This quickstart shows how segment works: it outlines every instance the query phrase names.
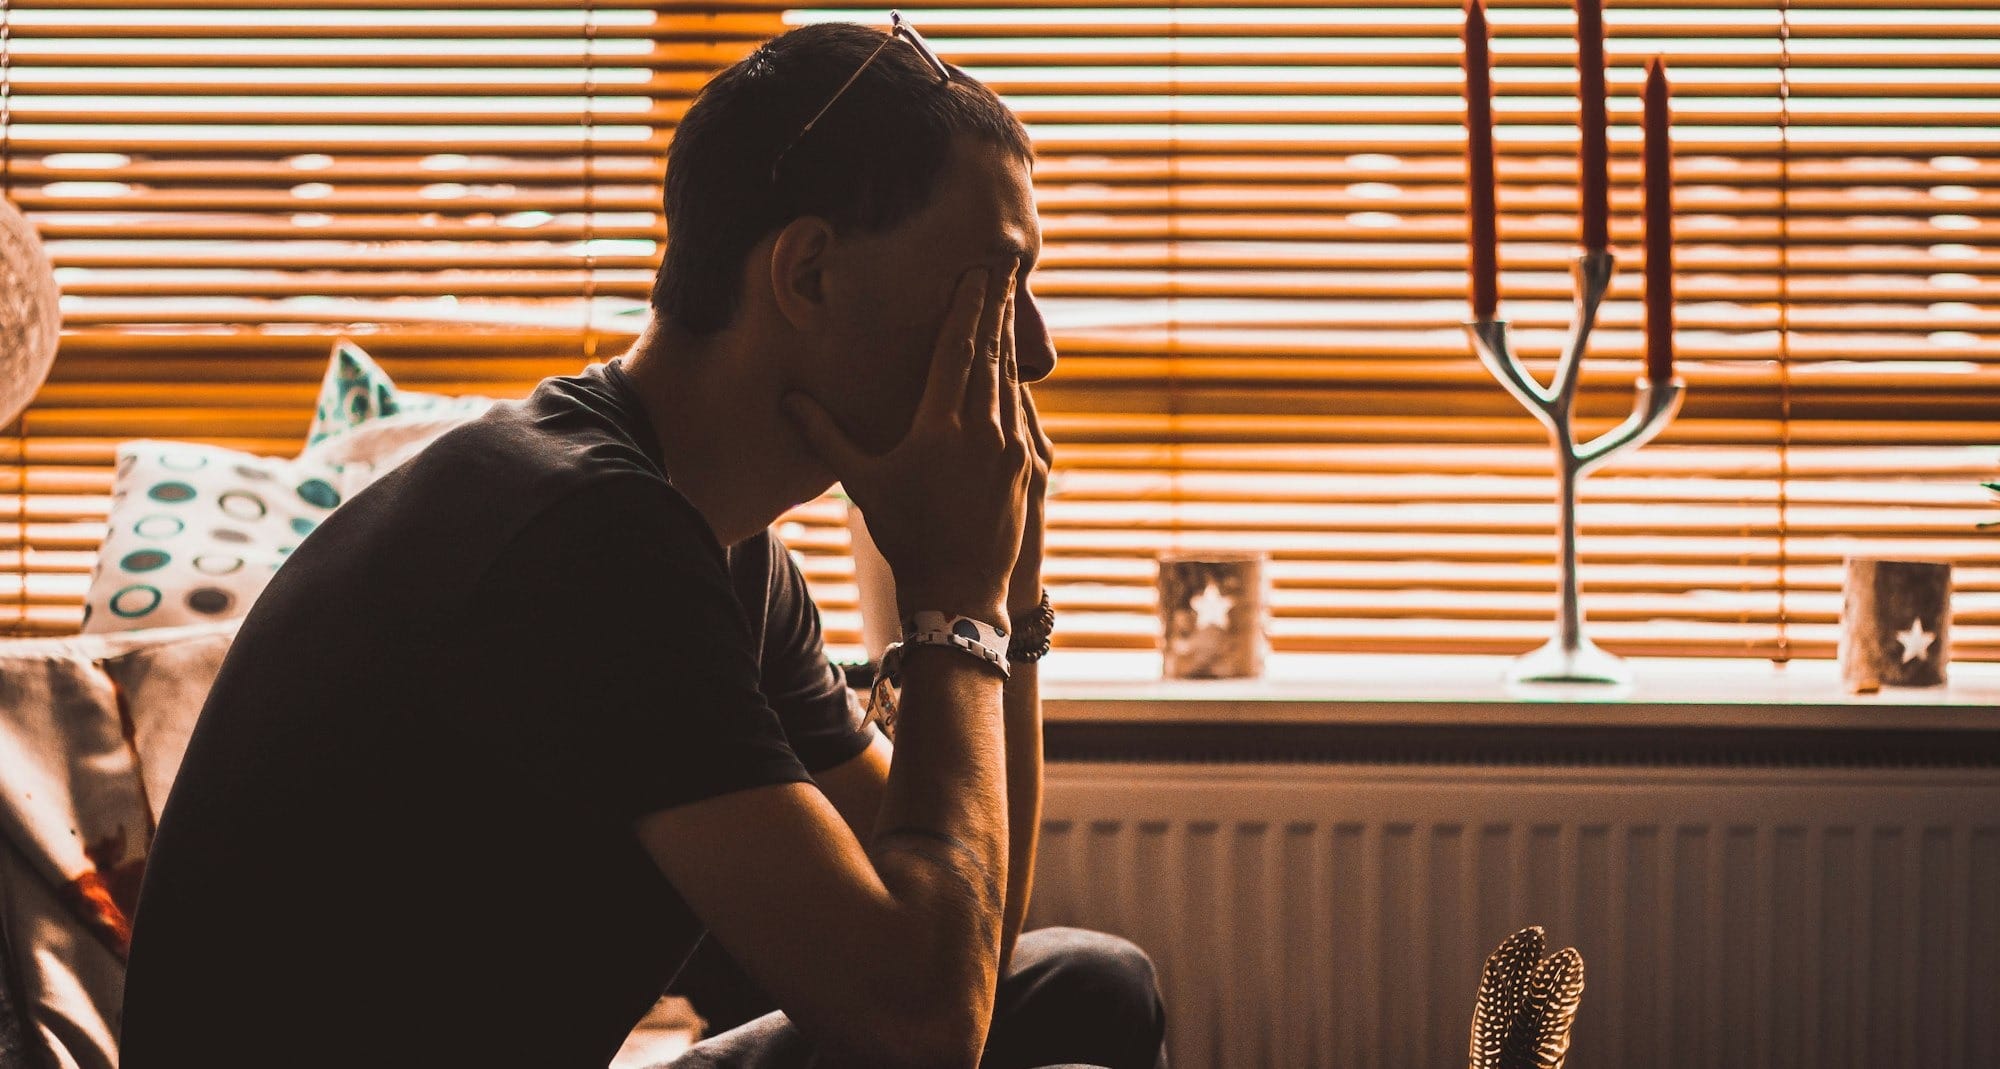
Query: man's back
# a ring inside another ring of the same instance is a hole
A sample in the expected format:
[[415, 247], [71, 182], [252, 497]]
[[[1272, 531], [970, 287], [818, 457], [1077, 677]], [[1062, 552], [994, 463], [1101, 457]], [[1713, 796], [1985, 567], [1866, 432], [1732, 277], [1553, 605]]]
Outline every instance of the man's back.
[[[692, 507], [666, 483], [645, 418], [613, 369], [591, 369], [454, 432], [342, 508], [298, 550], [251, 613], [212, 691], [163, 817], [138, 912], [124, 1027], [126, 1066], [261, 1064], [469, 1064], [602, 1065], [700, 937], [700, 926], [632, 834], [631, 820], [647, 812], [750, 786], [806, 779], [795, 745], [815, 768], [846, 759], [866, 744], [820, 651], [817, 622], [782, 551], [764, 535], [725, 555]], [[783, 727], [764, 695], [788, 711]]]

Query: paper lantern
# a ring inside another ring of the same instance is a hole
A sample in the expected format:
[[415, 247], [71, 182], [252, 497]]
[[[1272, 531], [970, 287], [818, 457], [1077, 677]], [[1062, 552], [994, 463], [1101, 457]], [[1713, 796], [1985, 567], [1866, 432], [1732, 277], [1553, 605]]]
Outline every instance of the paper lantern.
[[11, 423], [30, 403], [48, 375], [56, 354], [61, 316], [53, 267], [39, 238], [29, 221], [8, 201], [0, 197], [0, 425]]

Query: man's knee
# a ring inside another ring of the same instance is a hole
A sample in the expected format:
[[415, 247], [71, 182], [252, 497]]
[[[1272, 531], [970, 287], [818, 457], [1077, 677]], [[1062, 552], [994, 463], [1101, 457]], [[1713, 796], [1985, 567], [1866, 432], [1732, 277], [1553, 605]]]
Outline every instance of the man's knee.
[[1044, 959], [1051, 976], [1051, 982], [1082, 999], [1132, 1004], [1150, 1014], [1160, 1000], [1154, 965], [1145, 951], [1127, 939], [1099, 932], [1073, 928], [1051, 928], [1029, 933], [1048, 946]]
[[1040, 1025], [1077, 1038], [1092, 1037], [1084, 1045], [1094, 1059], [1122, 1069], [1127, 1066], [1151, 1069], [1164, 1038], [1165, 1012], [1153, 963], [1142, 949], [1124, 938], [1075, 928], [1049, 928], [1024, 934], [1010, 979], [1025, 981], [1033, 1008], [1023, 1007]]

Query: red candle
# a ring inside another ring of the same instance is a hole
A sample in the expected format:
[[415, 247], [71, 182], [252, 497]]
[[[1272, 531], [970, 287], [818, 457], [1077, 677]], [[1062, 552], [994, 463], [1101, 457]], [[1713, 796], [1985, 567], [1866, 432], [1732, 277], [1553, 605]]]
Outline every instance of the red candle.
[[1467, 0], [1464, 36], [1464, 58], [1467, 148], [1468, 215], [1472, 313], [1475, 320], [1489, 320], [1497, 317], [1498, 291], [1498, 265], [1497, 212], [1490, 62], [1490, 34], [1485, 15], [1484, 0]]
[[1578, 96], [1580, 107], [1580, 140], [1581, 238], [1585, 250], [1601, 250], [1609, 248], [1608, 144], [1607, 139], [1606, 93], [1602, 0], [1576, 0], [1576, 29], [1578, 56]]
[[1671, 154], [1669, 122], [1669, 97], [1664, 61], [1656, 57], [1650, 64], [1644, 92], [1644, 118], [1645, 308], [1647, 377], [1653, 383], [1665, 383], [1673, 377], [1673, 255], [1672, 251]]

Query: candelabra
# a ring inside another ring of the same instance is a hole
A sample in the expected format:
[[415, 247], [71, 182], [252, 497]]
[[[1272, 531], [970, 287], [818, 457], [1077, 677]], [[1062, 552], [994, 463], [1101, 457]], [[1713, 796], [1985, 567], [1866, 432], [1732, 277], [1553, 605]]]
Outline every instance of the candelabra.
[[1577, 258], [1577, 298], [1573, 330], [1563, 349], [1551, 387], [1543, 387], [1509, 348], [1506, 320], [1485, 317], [1466, 323], [1479, 358], [1505, 389], [1547, 428], [1554, 450], [1557, 481], [1558, 599], [1555, 635], [1539, 649], [1517, 659], [1508, 675], [1510, 683], [1630, 683], [1632, 675], [1621, 659], [1598, 648], [1584, 633], [1579, 595], [1576, 505], [1579, 480], [1618, 454], [1646, 443], [1662, 431], [1677, 413], [1684, 396], [1685, 385], [1678, 377], [1638, 379], [1632, 414], [1621, 424], [1580, 445], [1574, 436], [1573, 419], [1583, 354], [1613, 272], [1614, 258], [1607, 249], [1589, 249]]

